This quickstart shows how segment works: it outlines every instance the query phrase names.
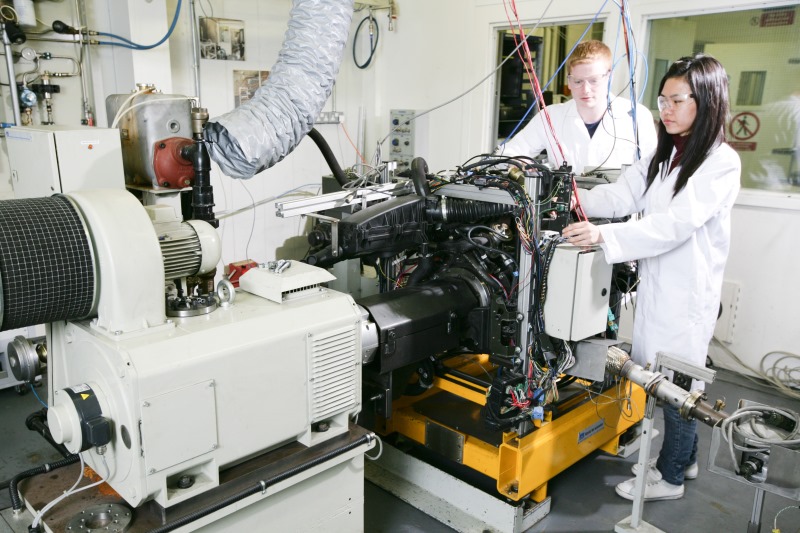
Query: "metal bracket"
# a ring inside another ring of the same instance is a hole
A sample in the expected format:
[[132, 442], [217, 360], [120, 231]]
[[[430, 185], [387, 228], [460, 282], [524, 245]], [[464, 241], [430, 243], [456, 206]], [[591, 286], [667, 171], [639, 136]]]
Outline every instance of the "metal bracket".
[[700, 381], [707, 383], [713, 383], [716, 375], [716, 371], [712, 370], [692, 364], [668, 354], [664, 352], [657, 352], [656, 365], [657, 372], [662, 368], [679, 372]]
[[317, 196], [275, 203], [277, 216], [281, 218], [308, 214], [331, 209], [356, 205], [366, 205], [366, 203], [411, 194], [410, 181], [399, 181], [395, 183], [389, 183], [355, 189], [349, 189]]
[[[623, 533], [632, 532], [661, 532], [661, 530], [642, 520], [644, 503], [645, 483], [648, 467], [647, 463], [649, 458], [651, 440], [654, 427], [653, 419], [656, 401], [654, 396], [648, 396], [643, 423], [642, 442], [640, 449], [638, 462], [639, 471], [634, 489], [634, 497], [632, 515], [615, 525], [615, 532]], [[656, 352], [655, 372], [661, 373], [662, 369], [679, 372], [691, 378], [712, 384], [716, 375], [715, 371], [689, 363], [664, 352]]]
[[333, 217], [328, 216], [315, 213], [310, 213], [306, 216], [317, 219], [327, 221], [331, 223], [331, 249], [333, 257], [338, 257], [338, 223], [340, 220]]

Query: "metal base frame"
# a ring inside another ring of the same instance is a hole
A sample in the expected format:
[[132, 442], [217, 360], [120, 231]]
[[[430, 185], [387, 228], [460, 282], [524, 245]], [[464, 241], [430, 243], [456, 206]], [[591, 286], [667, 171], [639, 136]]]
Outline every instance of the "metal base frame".
[[[431, 419], [415, 409], [414, 403], [395, 402], [393, 416], [379, 432], [386, 434], [395, 432], [441, 453], [442, 432], [450, 434], [448, 441], [457, 442], [457, 453], [443, 453], [447, 457], [496, 481], [498, 494], [513, 501], [520, 501], [529, 498], [540, 503], [546, 498], [548, 481], [584, 457], [599, 449], [616, 456], [619, 451], [619, 436], [642, 419], [646, 395], [641, 388], [634, 385], [631, 389], [631, 414], [623, 416], [617, 403], [629, 389], [624, 384], [618, 393], [614, 388], [604, 391], [602, 397], [593, 401], [585, 394], [574, 397], [573, 405], [563, 407], [568, 411], [521, 438], [514, 432], [503, 433], [499, 442], [489, 442], [481, 436], [458, 428], [460, 423], [445, 420], [446, 414], [439, 415], [439, 419]], [[451, 386], [449, 393], [473, 402], [469, 388], [462, 393]], [[431, 439], [430, 427], [437, 427], [436, 438]], [[441, 383], [437, 380], [433, 389]]]
[[[640, 443], [638, 462], [638, 473], [635, 480], [632, 508], [632, 514], [615, 525], [615, 532], [664, 532], [642, 519], [645, 501], [646, 481], [652, 439], [656, 433], [654, 426], [654, 413], [656, 405], [656, 396], [648, 396], [642, 426], [642, 433], [639, 439]], [[679, 371], [694, 379], [709, 383], [713, 382], [715, 375], [714, 371], [695, 366], [662, 352], [658, 352], [656, 360], [656, 371], [660, 372], [664, 369]]]
[[614, 530], [615, 533], [667, 533], [662, 530], [646, 522], [641, 521], [637, 527], [632, 526], [633, 515], [629, 515], [629, 516], [617, 523]]
[[[374, 445], [374, 441], [363, 444], [265, 488], [263, 492], [254, 494], [175, 530], [179, 532], [262, 531], [267, 523], [270, 531], [315, 532], [319, 531], [348, 533], [364, 531], [364, 453]], [[221, 474], [220, 478], [226, 480], [219, 487], [173, 507], [165, 509], [151, 501], [133, 510], [133, 520], [124, 533], [142, 533], [209, 505], [256, 484], [258, 480], [274, 478], [279, 474], [293, 470], [299, 465], [357, 440], [368, 431], [352, 425], [350, 432], [312, 448], [293, 443], [236, 466]], [[33, 518], [32, 514], [71, 485], [78, 476], [80, 466], [76, 464], [23, 481], [19, 487], [28, 510], [15, 515], [3, 513], [3, 517], [14, 531], [26, 531]], [[62, 501], [46, 514], [42, 523], [48, 532], [63, 532], [74, 517], [86, 509], [97, 505], [113, 503], [130, 507], [105, 484]], [[313, 512], [309, 512], [308, 502], [313, 502]]]
[[482, 531], [495, 533], [520, 533], [527, 530], [546, 516], [550, 510], [550, 500], [549, 496], [539, 503], [528, 500], [509, 505], [505, 500], [482, 491], [420, 460], [384, 443], [382, 456], [376, 461], [368, 463], [365, 468], [365, 474], [367, 479], [430, 516], [460, 532]]

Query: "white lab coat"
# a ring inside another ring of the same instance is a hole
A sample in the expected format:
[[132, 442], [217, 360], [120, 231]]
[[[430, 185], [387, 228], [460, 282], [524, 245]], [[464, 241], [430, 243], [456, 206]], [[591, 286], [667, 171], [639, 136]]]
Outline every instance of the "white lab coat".
[[[630, 99], [616, 98], [611, 102], [610, 111], [605, 114], [594, 135], [590, 137], [587, 128], [579, 114], [574, 100], [547, 107], [556, 136], [559, 141], [567, 162], [576, 175], [598, 167], [620, 169], [622, 165], [633, 165], [636, 157]], [[539, 111], [526, 126], [497, 152], [507, 157], [521, 155], [534, 157], [546, 148], [549, 161], [559, 168], [564, 161], [549, 128], [546, 124], [543, 113]], [[652, 114], [645, 106], [637, 103], [636, 110], [641, 156], [645, 157], [656, 149], [657, 136]]]
[[[740, 187], [741, 163], [738, 154], [726, 143], [713, 150], [676, 197], [672, 198], [679, 165], [663, 179], [657, 176], [649, 190], [645, 193], [647, 169], [653, 154], [644, 158], [622, 175], [616, 183], [579, 191], [579, 201], [588, 217], [620, 217], [641, 212], [643, 217], [635, 220], [598, 226], [604, 242], [601, 246], [608, 264], [639, 259], [639, 280], [634, 321], [632, 359], [640, 365], [654, 363], [657, 352], [664, 351], [703, 368], [717, 318], [724, 268], [729, 251], [731, 211]], [[702, 388], [701, 383], [695, 381], [694, 388]], [[670, 165], [662, 162], [662, 171]]]

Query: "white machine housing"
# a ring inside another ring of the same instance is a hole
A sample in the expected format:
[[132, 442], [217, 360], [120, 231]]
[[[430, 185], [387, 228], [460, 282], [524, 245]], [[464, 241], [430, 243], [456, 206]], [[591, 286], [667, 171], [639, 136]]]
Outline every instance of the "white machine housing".
[[608, 302], [612, 270], [612, 266], [605, 261], [603, 252], [598, 248], [586, 249], [568, 244], [558, 244], [551, 261], [547, 277], [547, 296], [544, 307], [545, 323], [545, 332], [552, 337], [570, 341], [582, 340], [605, 331], [608, 319]]
[[59, 193], [66, 193], [86, 189], [111, 188], [123, 190], [125, 185], [119, 130], [84, 126], [41, 125], [37, 126], [13, 126], [5, 129], [6, 144], [8, 151], [12, 187], [16, 198], [44, 197]]
[[[54, 438], [75, 452], [85, 448], [77, 402], [90, 387], [105, 418], [111, 422], [111, 440], [105, 447], [84, 450], [84, 458], [132, 507], [152, 498], [166, 508], [219, 485], [219, 470], [290, 442], [312, 446], [348, 431], [350, 417], [360, 411], [361, 314], [352, 298], [321, 286], [330, 276], [325, 270], [303, 265], [304, 276], [287, 275], [301, 268], [290, 268], [283, 273], [257, 272], [261, 278], [276, 278], [269, 284], [282, 286], [280, 301], [273, 301], [239, 290], [233, 303], [206, 315], [168, 320], [163, 315], [163, 265], [153, 228], [142, 206], [127, 192], [95, 191], [72, 195], [84, 216], [97, 256], [101, 281], [97, 319], [54, 323], [48, 326], [50, 406], [48, 421]], [[120, 245], [139, 256], [112, 262]], [[151, 313], [158, 304], [161, 317], [133, 320], [144, 309]], [[103, 315], [112, 315], [120, 330], [97, 326], [108, 321]], [[178, 479], [188, 475], [195, 479], [190, 487], [178, 488]], [[116, 220], [120, 212], [125, 211], [127, 225]], [[110, 297], [116, 301], [114, 307], [101, 304]], [[79, 397], [71, 399], [67, 389]]]
[[[165, 508], [219, 485], [219, 469], [295, 440], [309, 446], [347, 431], [350, 416], [360, 411], [360, 314], [350, 296], [318, 287], [279, 304], [239, 291], [234, 304], [205, 316], [175, 319], [176, 329], [116, 342], [95, 331], [87, 322], [53, 325], [53, 337], [61, 340], [54, 365], [62, 370], [57, 375], [52, 413], [48, 418], [57, 441], [66, 433], [61, 429], [75, 419], [62, 389], [88, 384], [99, 398], [103, 414], [113, 422], [113, 438], [104, 455], [112, 473], [107, 482], [134, 507], [152, 497]], [[102, 476], [106, 470], [95, 450], [89, 450], [83, 457]], [[196, 478], [192, 488], [177, 489], [177, 479], [188, 474]], [[327, 422], [327, 431], [312, 432], [312, 424]]]

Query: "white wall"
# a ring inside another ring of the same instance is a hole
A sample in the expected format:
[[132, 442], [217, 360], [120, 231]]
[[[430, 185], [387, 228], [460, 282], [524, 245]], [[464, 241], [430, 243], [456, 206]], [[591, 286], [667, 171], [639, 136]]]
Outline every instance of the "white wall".
[[[376, 141], [387, 135], [390, 108], [425, 110], [446, 102], [469, 89], [495, 68], [496, 29], [508, 25], [501, 0], [395, 0], [400, 13], [393, 32], [389, 32], [385, 12], [378, 12], [381, 35], [375, 59], [369, 68], [361, 71], [353, 65], [351, 35], [336, 86], [336, 109], [345, 113], [345, 125], [355, 141], [360, 126], [357, 119], [361, 110], [365, 117], [366, 157], [374, 155]], [[733, 214], [733, 242], [726, 278], [742, 286], [731, 349], [755, 368], [768, 350], [797, 350], [800, 340], [796, 302], [800, 289], [793, 276], [800, 248], [798, 225], [798, 197], [744, 192]], [[215, 16], [245, 20], [248, 57], [243, 61], [201, 61], [201, 101], [213, 117], [233, 108], [232, 71], [236, 69], [268, 70], [276, 59], [288, 18], [290, 1], [211, 0]], [[428, 141], [416, 154], [425, 157], [432, 171], [454, 167], [470, 157], [492, 149], [491, 128], [494, 97], [494, 75], [469, 94], [427, 115], [418, 126]], [[100, 108], [109, 93], [131, 90], [133, 82], [154, 82], [179, 94], [193, 94], [188, 22], [188, 0], [184, 0], [185, 8], [169, 46], [158, 51], [129, 53], [105, 48], [95, 53], [95, 85]], [[303, 219], [276, 220], [272, 203], [222, 223], [223, 263], [252, 258], [261, 261], [303, 254], [305, 248]], [[280, 164], [245, 182], [236, 182], [213, 172], [217, 211], [231, 210], [251, 203], [245, 185], [256, 201], [306, 183], [315, 183], [329, 171], [312, 141], [306, 140]], [[177, 0], [110, 2], [92, 0], [90, 20], [103, 30], [121, 31], [117, 26], [124, 21], [137, 30], [136, 40], [145, 43], [156, 41], [168, 26]], [[638, 45], [646, 48], [648, 19], [732, 9], [752, 9], [788, 4], [774, 1], [705, 0], [700, 8], [695, 0], [635, 0], [629, 3]], [[543, 18], [544, 24], [589, 22], [603, 3], [599, 1], [554, 2]], [[337, 126], [318, 125], [344, 166], [355, 164], [355, 153]], [[605, 23], [605, 41], [615, 50], [620, 26], [617, 6], [609, 1], [599, 19]], [[517, 0], [517, 7], [525, 25], [537, 23], [550, 1], [545, 0]], [[65, 3], [40, 2], [36, 4], [41, 19], [52, 20], [45, 12]], [[723, 352], [711, 354], [719, 365], [733, 366]], [[624, 86], [623, 75], [614, 77], [617, 92]], [[6, 177], [0, 180], [0, 195], [7, 194]], [[354, 15], [353, 29], [366, 13], [362, 12]], [[6, 164], [0, 157], [0, 178]]]
[[[351, 98], [370, 106], [368, 132], [386, 131], [389, 109], [396, 107], [427, 109], [446, 101], [469, 88], [493, 68], [496, 51], [493, 28], [507, 24], [501, 1], [473, 0], [470, 5], [460, 0], [442, 0], [432, 3], [419, 0], [399, 0], [400, 18], [397, 31], [391, 35], [384, 32], [374, 67], [359, 75], [347, 61], [339, 80], [347, 80]], [[795, 303], [800, 295], [800, 284], [794, 280], [795, 265], [800, 264], [800, 199], [797, 195], [744, 191], [733, 213], [733, 235], [726, 279], [740, 285], [741, 291], [734, 319], [733, 342], [725, 345], [750, 366], [758, 369], [763, 355], [772, 350], [798, 351], [800, 344], [800, 311]], [[492, 147], [490, 136], [494, 82], [493, 77], [466, 97], [429, 115], [430, 145], [419, 154], [427, 158], [432, 170], [448, 168]], [[648, 40], [645, 30], [649, 19], [704, 13], [732, 9], [755, 9], [788, 4], [784, 2], [746, 2], [711, 0], [703, 2], [701, 10], [692, 0], [659, 1], [639, 0], [630, 3], [634, 28], [639, 46], [645, 48]], [[603, 2], [556, 2], [543, 19], [546, 24], [588, 22]], [[609, 2], [599, 20], [605, 21], [605, 41], [613, 50], [620, 25], [615, 5]], [[524, 23], [533, 24], [539, 19], [548, 1], [517, 1], [518, 10]], [[716, 364], [741, 371], [723, 349], [714, 347], [710, 353]], [[615, 76], [616, 90], [621, 90], [624, 75]], [[691, 43], [684, 43], [690, 52]]]

